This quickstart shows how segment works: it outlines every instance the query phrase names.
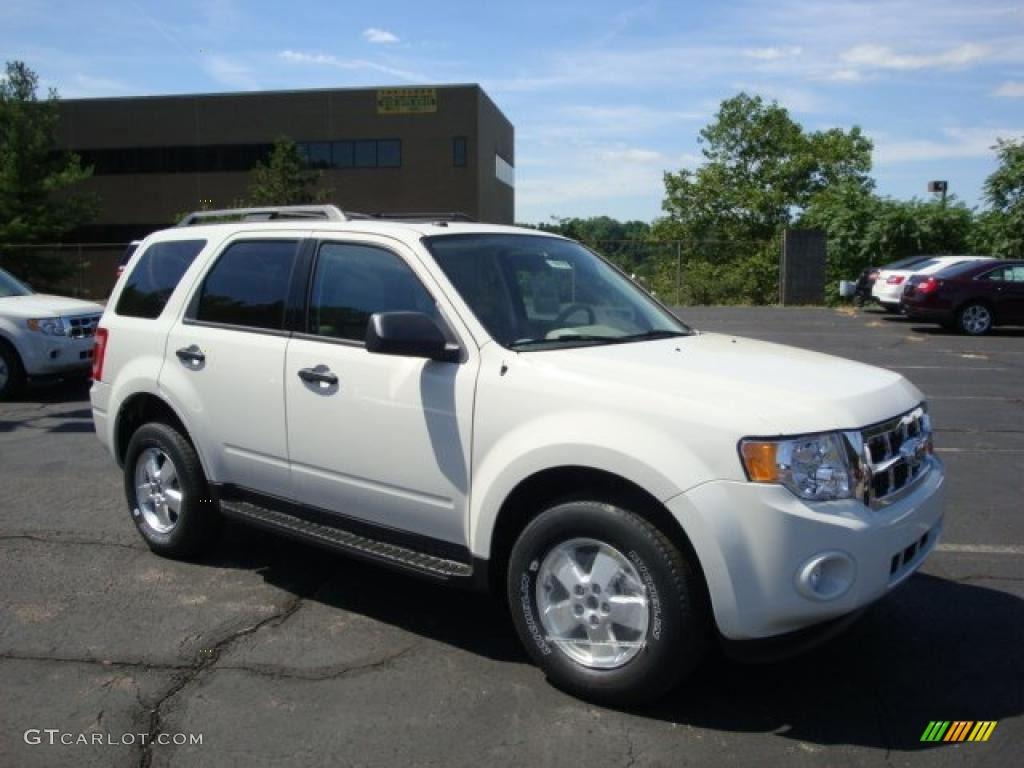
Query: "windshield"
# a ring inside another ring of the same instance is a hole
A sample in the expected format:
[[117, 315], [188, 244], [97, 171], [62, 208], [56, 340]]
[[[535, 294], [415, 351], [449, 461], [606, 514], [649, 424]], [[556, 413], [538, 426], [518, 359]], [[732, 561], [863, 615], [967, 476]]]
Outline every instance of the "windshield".
[[16, 279], [4, 270], [0, 269], [0, 298], [19, 296], [32, 295], [32, 290]]
[[617, 343], [691, 334], [690, 330], [622, 274], [578, 243], [551, 237], [507, 234], [433, 236], [423, 240], [433, 257], [491, 336], [501, 345], [513, 349], [539, 349], [609, 343]]

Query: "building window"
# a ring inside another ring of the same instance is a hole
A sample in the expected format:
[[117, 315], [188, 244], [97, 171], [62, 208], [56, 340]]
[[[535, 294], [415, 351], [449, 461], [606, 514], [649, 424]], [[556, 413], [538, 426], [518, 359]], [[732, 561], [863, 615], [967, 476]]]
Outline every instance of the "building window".
[[495, 170], [497, 179], [511, 187], [515, 188], [515, 183], [514, 166], [505, 160], [499, 155], [495, 154]]
[[378, 167], [382, 167], [393, 168], [401, 166], [401, 142], [395, 138], [391, 140], [382, 140], [377, 142], [377, 153]]
[[360, 168], [372, 168], [377, 166], [377, 141], [355, 141], [355, 167]]
[[336, 141], [332, 143], [332, 155], [333, 167], [338, 168], [352, 168], [354, 165], [354, 149], [353, 142], [349, 141]]
[[332, 150], [330, 142], [311, 142], [306, 144], [307, 150], [307, 154], [306, 158], [308, 167], [316, 169], [326, 169], [331, 167], [332, 162], [331, 156]]
[[454, 167], [465, 167], [467, 164], [467, 139], [464, 137], [455, 137], [452, 141], [452, 158]]

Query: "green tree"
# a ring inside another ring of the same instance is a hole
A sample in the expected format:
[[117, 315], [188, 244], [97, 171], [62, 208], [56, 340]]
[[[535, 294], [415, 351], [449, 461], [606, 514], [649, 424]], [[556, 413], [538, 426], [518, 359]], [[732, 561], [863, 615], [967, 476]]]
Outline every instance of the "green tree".
[[249, 205], [297, 205], [327, 201], [332, 191], [320, 187], [322, 172], [309, 170], [294, 141], [286, 137], [280, 137], [275, 142], [271, 154], [266, 163], [258, 163], [252, 172], [247, 201]]
[[658, 228], [660, 232], [688, 239], [766, 240], [775, 237], [817, 193], [841, 182], [870, 189], [871, 143], [857, 126], [846, 132], [838, 128], [808, 133], [790, 117], [788, 111], [774, 102], [767, 103], [760, 97], [741, 93], [723, 102], [713, 122], [701, 130], [699, 138], [705, 162], [699, 169], [665, 173], [666, 196], [662, 205], [667, 215]]
[[0, 253], [6, 265], [25, 280], [52, 284], [70, 272], [70, 266], [54, 256], [45, 257], [29, 249], [20, 250], [11, 246], [57, 241], [68, 232], [92, 219], [99, 208], [95, 196], [73, 193], [71, 189], [91, 176], [91, 168], [82, 168], [79, 157], [71, 153], [57, 151], [55, 147], [55, 131], [58, 119], [57, 92], [51, 88], [46, 99], [41, 101], [37, 98], [38, 76], [22, 61], [11, 61], [6, 63], [6, 75], [0, 82], [0, 241], [5, 247]]
[[[868, 194], [874, 185], [870, 177], [872, 144], [857, 126], [847, 131], [836, 128], [820, 131], [806, 131], [782, 106], [744, 93], [723, 101], [713, 121], [700, 131], [699, 140], [705, 161], [699, 169], [665, 173], [664, 217], [654, 224], [653, 233], [657, 238], [681, 241], [682, 281], [681, 300], [767, 303], [777, 299], [779, 237], [820, 194], [840, 186], [851, 194]], [[676, 273], [677, 265], [662, 264], [659, 290], [670, 296], [674, 294], [665, 277]]]
[[1000, 165], [985, 181], [984, 195], [990, 209], [979, 215], [972, 240], [975, 249], [981, 252], [1007, 258], [1024, 258], [1024, 140], [999, 140], [994, 148]]

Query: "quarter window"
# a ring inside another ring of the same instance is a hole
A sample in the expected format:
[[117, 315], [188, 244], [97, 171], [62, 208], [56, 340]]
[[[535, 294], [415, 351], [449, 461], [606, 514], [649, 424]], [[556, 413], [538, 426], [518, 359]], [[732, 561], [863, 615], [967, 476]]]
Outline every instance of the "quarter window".
[[309, 331], [315, 335], [359, 341], [365, 340], [367, 324], [371, 314], [390, 311], [415, 311], [438, 317], [435, 302], [408, 266], [395, 254], [384, 249], [358, 244], [324, 243], [320, 248], [314, 272], [309, 314]]
[[119, 298], [115, 311], [117, 315], [154, 319], [160, 315], [185, 272], [206, 244], [206, 240], [180, 240], [156, 243], [148, 247], [139, 259], [128, 278]]
[[200, 292], [195, 319], [199, 321], [275, 330], [282, 329], [286, 299], [298, 244], [295, 240], [238, 241], [227, 248], [206, 277]]

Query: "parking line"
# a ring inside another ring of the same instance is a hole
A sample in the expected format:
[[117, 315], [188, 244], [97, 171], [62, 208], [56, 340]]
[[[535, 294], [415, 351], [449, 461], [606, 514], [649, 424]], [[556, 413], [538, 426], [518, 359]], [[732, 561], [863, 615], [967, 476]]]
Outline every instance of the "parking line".
[[886, 366], [895, 371], [1005, 371], [1008, 369], [1002, 368], [984, 368], [973, 366]]
[[1005, 454], [1013, 455], [1018, 454], [1024, 454], [1024, 449], [1005, 449], [981, 447], [977, 448], [962, 448], [938, 447], [933, 450], [938, 453], [982, 453]]
[[941, 543], [936, 546], [936, 551], [954, 553], [979, 554], [1006, 555], [1014, 555], [1019, 556], [1024, 555], [1024, 546], [1008, 545], [977, 545], [961, 544]]

